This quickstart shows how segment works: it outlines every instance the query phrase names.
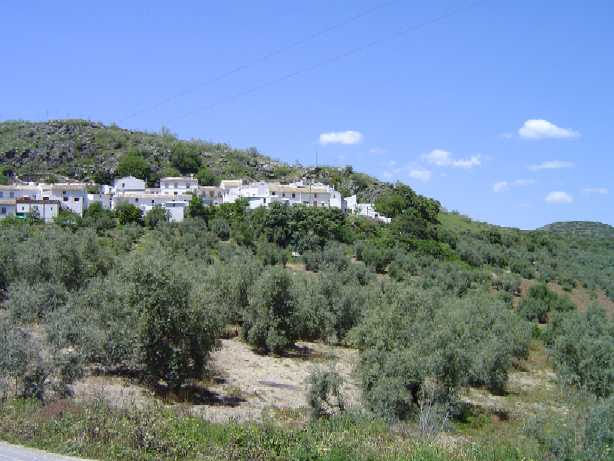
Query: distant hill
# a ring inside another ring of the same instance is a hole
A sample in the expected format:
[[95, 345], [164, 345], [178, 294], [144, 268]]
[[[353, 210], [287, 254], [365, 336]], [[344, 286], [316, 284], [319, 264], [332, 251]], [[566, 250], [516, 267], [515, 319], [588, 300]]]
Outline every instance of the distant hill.
[[572, 235], [581, 237], [600, 238], [614, 238], [614, 227], [603, 223], [586, 221], [571, 221], [567, 222], [557, 222], [544, 226], [541, 230], [549, 231], [550, 232], [561, 235]]
[[193, 152], [199, 157], [201, 162], [218, 178], [240, 178], [250, 180], [275, 180], [288, 181], [308, 177], [334, 186], [346, 195], [358, 194], [360, 199], [370, 201], [390, 185], [367, 175], [354, 172], [351, 167], [340, 168], [332, 167], [311, 168], [300, 165], [289, 165], [262, 154], [255, 148], [237, 149], [223, 143], [217, 143], [200, 140], [181, 140], [166, 129], [156, 133], [123, 129], [117, 126], [77, 119], [73, 120], [56, 120], [44, 122], [10, 121], [0, 123], [0, 165], [11, 172], [30, 179], [47, 178], [50, 174], [66, 177], [106, 183], [114, 176], [121, 156], [129, 152], [141, 153], [151, 165], [152, 176], [147, 178], [149, 183], [155, 183], [158, 177], [173, 171], [172, 154], [177, 149]]

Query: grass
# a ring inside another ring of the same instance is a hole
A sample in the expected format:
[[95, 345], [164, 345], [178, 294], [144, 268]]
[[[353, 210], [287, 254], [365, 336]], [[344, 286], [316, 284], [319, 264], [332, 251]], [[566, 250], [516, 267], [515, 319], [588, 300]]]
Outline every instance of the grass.
[[128, 410], [113, 409], [101, 402], [86, 405], [63, 400], [45, 406], [33, 401], [12, 400], [0, 403], [0, 438], [13, 443], [18, 443], [69, 455], [112, 460], [191, 460], [195, 459], [254, 460], [385, 460], [452, 461], [512, 460], [531, 459], [521, 448], [505, 443], [490, 445], [464, 444], [447, 447], [443, 444], [426, 441], [406, 430], [392, 430], [385, 422], [360, 415], [347, 415], [295, 425], [270, 420], [263, 423], [240, 424], [236, 423], [217, 424], [162, 406]]

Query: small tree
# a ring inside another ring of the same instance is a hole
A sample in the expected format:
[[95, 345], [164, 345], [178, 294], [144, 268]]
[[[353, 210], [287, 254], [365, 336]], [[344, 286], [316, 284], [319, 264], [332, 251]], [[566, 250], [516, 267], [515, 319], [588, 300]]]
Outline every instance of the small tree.
[[321, 368], [314, 368], [307, 378], [308, 389], [307, 392], [307, 402], [311, 409], [313, 418], [317, 418], [335, 415], [345, 411], [345, 400], [342, 393], [343, 380], [333, 365], [327, 369]]
[[196, 176], [200, 185], [203, 186], [217, 186], [220, 180], [212, 173], [208, 167], [202, 166], [199, 170]]
[[142, 212], [139, 208], [134, 205], [127, 203], [120, 203], [115, 209], [115, 215], [120, 225], [125, 225], [129, 223], [135, 223], [139, 224], [142, 223]]
[[151, 176], [151, 168], [148, 162], [141, 153], [134, 151], [129, 151], [120, 158], [117, 169], [117, 175], [122, 176], [133, 176], [142, 179], [146, 179]]
[[116, 226], [112, 211], [103, 208], [102, 204], [98, 202], [91, 203], [83, 213], [82, 224], [85, 226], [94, 228], [98, 232], [100, 232], [111, 229]]
[[160, 224], [168, 222], [170, 218], [169, 212], [163, 207], [159, 205], [156, 205], [145, 215], [144, 220], [144, 224], [151, 229], [157, 228]]
[[172, 165], [183, 174], [197, 173], [201, 165], [201, 160], [197, 149], [194, 145], [183, 142], [177, 142], [173, 145], [170, 158]]
[[203, 304], [204, 296], [192, 297], [192, 282], [184, 276], [184, 264], [168, 266], [173, 257], [167, 253], [157, 252], [140, 257], [128, 268], [128, 277], [131, 283], [129, 299], [132, 306], [139, 314], [138, 328], [143, 361], [146, 375], [154, 381], [162, 379], [173, 389], [178, 389], [187, 379], [202, 377], [205, 370], [208, 354], [214, 347], [217, 330], [217, 322], [215, 318], [207, 315], [209, 310]]
[[201, 198], [197, 195], [193, 195], [188, 205], [187, 212], [187, 216], [193, 218], [199, 218], [204, 219], [207, 221], [210, 213], [208, 209], [204, 205]]
[[280, 353], [286, 350], [296, 340], [294, 321], [296, 302], [292, 289], [292, 280], [289, 274], [285, 269], [278, 267], [272, 267], [265, 272], [256, 285], [255, 292], [245, 317], [242, 329], [242, 336], [249, 343], [266, 352]]

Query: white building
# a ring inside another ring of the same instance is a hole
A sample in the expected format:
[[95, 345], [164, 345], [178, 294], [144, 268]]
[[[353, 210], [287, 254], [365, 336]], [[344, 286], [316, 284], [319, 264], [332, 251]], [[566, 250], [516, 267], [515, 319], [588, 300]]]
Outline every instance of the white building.
[[103, 209], [110, 210], [112, 209], [113, 198], [114, 194], [112, 193], [96, 193], [94, 194], [88, 194], [88, 206], [94, 203], [100, 203]]
[[33, 183], [29, 184], [22, 184], [4, 185], [0, 185], [0, 200], [5, 199], [9, 199], [7, 200], [22, 198], [41, 199], [41, 187]]
[[0, 199], [0, 219], [3, 219], [7, 217], [15, 216], [16, 212], [16, 199]]
[[36, 216], [45, 222], [50, 222], [59, 215], [60, 202], [53, 200], [35, 200], [28, 198], [18, 198], [16, 202], [15, 216], [19, 218], [25, 218], [32, 215]]
[[128, 193], [114, 194], [112, 201], [112, 210], [122, 203], [127, 203], [138, 207], [145, 215], [156, 206], [161, 206], [169, 211], [169, 217], [172, 222], [182, 222], [185, 216], [185, 211], [192, 197], [191, 195], [150, 194], [134, 192], [126, 192]]
[[199, 186], [198, 190], [198, 194], [202, 200], [204, 204], [211, 206], [212, 205], [218, 205], [223, 203], [223, 191], [220, 187], [216, 186]]
[[41, 184], [41, 192], [42, 200], [55, 200], [60, 202], [60, 207], [82, 216], [88, 205], [88, 201], [87, 184], [83, 183], [57, 183], [55, 184]]
[[143, 180], [131, 176], [126, 177], [118, 178], [113, 181], [113, 193], [126, 192], [141, 192], [145, 190], [146, 184]]
[[[165, 177], [161, 179], [159, 188], [146, 188], [145, 181], [130, 176], [114, 180], [113, 186], [99, 186], [97, 191], [87, 191], [93, 184], [77, 183], [37, 184], [33, 183], [0, 186], [0, 201], [23, 199], [46, 201], [57, 201], [61, 207], [82, 216], [90, 203], [100, 203], [104, 209], [115, 209], [119, 203], [128, 203], [138, 207], [146, 214], [155, 206], [161, 206], [168, 210], [171, 221], [178, 222], [183, 220], [189, 203], [194, 195], [200, 196], [204, 204], [212, 206], [227, 203], [233, 203], [242, 198], [246, 199], [251, 209], [269, 205], [273, 203], [337, 208], [345, 212], [351, 212], [383, 222], [388, 223], [390, 219], [377, 213], [371, 203], [357, 203], [356, 195], [345, 198], [332, 187], [319, 183], [312, 184], [299, 181], [288, 184], [282, 184], [278, 182], [254, 182], [244, 185], [242, 180], [222, 180], [219, 186], [198, 186], [198, 181], [193, 176], [177, 177]], [[17, 206], [11, 208], [12, 202], [4, 204], [6, 216], [19, 213]]]
[[160, 193], [168, 195], [180, 195], [190, 193], [197, 194], [199, 188], [197, 179], [192, 176], [184, 176], [182, 177], [164, 177], [160, 179]]

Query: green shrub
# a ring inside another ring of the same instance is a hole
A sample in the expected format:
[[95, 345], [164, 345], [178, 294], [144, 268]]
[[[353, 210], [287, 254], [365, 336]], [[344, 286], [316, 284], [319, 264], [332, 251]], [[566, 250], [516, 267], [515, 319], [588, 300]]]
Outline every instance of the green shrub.
[[208, 355], [214, 346], [219, 322], [203, 303], [208, 298], [201, 293], [194, 299], [191, 295], [193, 286], [191, 280], [184, 274], [189, 273], [184, 264], [168, 262], [174, 260], [170, 254], [162, 252], [152, 252], [151, 254], [135, 257], [128, 266], [126, 276], [129, 283], [129, 304], [139, 314], [138, 325], [139, 342], [146, 374], [155, 381], [163, 379], [170, 388], [178, 388], [188, 379], [201, 377], [205, 371]]
[[148, 211], [144, 218], [144, 225], [149, 228], [152, 229], [156, 228], [164, 223], [168, 223], [170, 219], [170, 215], [167, 209], [159, 205], [155, 205], [150, 211]]
[[151, 175], [151, 168], [148, 162], [141, 153], [132, 150], [120, 157], [117, 169], [117, 175], [121, 177], [128, 176], [133, 176], [142, 179], [148, 179]]
[[522, 316], [528, 320], [544, 323], [548, 320], [548, 313], [553, 312], [568, 312], [577, 309], [569, 298], [560, 296], [548, 288], [546, 284], [541, 283], [533, 286], [529, 290], [527, 298], [520, 304], [519, 311]]
[[26, 282], [16, 282], [9, 287], [8, 294], [8, 300], [6, 304], [12, 319], [18, 322], [27, 323], [37, 322], [42, 320], [50, 313], [56, 310], [66, 302], [68, 295], [66, 288], [62, 284], [46, 282], [39, 282], [33, 285]]
[[281, 353], [293, 344], [296, 338], [294, 321], [295, 317], [296, 301], [292, 288], [292, 280], [290, 274], [284, 269], [277, 266], [266, 270], [256, 283], [255, 289], [241, 329], [242, 337], [250, 344], [265, 352]]
[[608, 397], [614, 393], [614, 324], [612, 320], [608, 320], [602, 308], [592, 305], [585, 314], [574, 312], [558, 315], [547, 333], [547, 340], [551, 345], [551, 354], [554, 366], [562, 381], [567, 384], [580, 387], [600, 397]]
[[142, 212], [139, 208], [134, 205], [126, 203], [121, 203], [117, 205], [114, 211], [114, 216], [118, 219], [119, 224], [123, 225], [130, 224], [138, 224], [142, 223], [143, 217]]
[[316, 367], [310, 373], [307, 378], [307, 402], [311, 410], [312, 417], [317, 418], [326, 416], [328, 417], [345, 411], [345, 400], [342, 394], [343, 379], [333, 367], [326, 368]]
[[359, 371], [366, 400], [371, 409], [388, 418], [404, 418], [415, 414], [423, 387], [428, 383], [433, 392], [435, 404], [449, 405], [454, 403], [456, 391], [463, 385], [471, 384], [484, 385], [495, 391], [501, 391], [507, 379], [507, 373], [514, 357], [527, 357], [531, 329], [502, 303], [485, 295], [472, 295], [461, 299], [442, 299], [437, 292], [419, 292], [414, 289], [395, 286], [396, 290], [388, 287], [370, 309], [364, 320], [352, 333], [353, 340], [362, 350]]

